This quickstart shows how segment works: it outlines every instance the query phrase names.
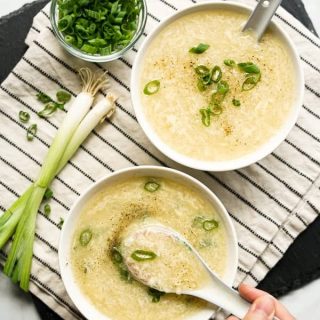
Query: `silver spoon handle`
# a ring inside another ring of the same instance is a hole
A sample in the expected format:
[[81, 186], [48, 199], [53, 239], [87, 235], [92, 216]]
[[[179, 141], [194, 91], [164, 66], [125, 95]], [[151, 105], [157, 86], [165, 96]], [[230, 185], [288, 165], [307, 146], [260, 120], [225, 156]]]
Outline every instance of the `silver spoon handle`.
[[257, 37], [258, 42], [259, 41], [269, 24], [269, 23], [277, 9], [280, 5], [282, 1], [283, 0], [260, 0], [256, 7], [252, 13], [243, 29], [243, 31], [249, 30], [253, 30]]

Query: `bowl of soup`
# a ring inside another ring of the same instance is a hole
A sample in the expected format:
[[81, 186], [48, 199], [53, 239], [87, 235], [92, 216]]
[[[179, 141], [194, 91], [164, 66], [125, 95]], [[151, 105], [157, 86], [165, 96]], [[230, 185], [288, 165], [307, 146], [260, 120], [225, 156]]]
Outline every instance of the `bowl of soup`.
[[[62, 278], [70, 298], [88, 320], [153, 320], [156, 313], [158, 320], [174, 319], [179, 320], [207, 320], [213, 313], [215, 308], [204, 301], [185, 295], [170, 294], [150, 288], [134, 279], [123, 259], [126, 254], [139, 255], [137, 261], [147, 260], [144, 264], [153, 263], [146, 255], [151, 250], [157, 257], [176, 259], [170, 262], [173, 268], [161, 266], [161, 259], [154, 265], [149, 264], [149, 270], [158, 269], [160, 280], [172, 281], [177, 287], [189, 283], [194, 283], [195, 279], [200, 279], [198, 270], [187, 269], [185, 265], [193, 265], [191, 252], [172, 247], [165, 250], [166, 243], [160, 236], [156, 238], [152, 248], [144, 246], [141, 238], [134, 248], [132, 242], [125, 241], [127, 232], [150, 223], [157, 223], [180, 233], [196, 249], [205, 261], [230, 287], [235, 279], [238, 262], [237, 238], [231, 219], [222, 203], [208, 188], [193, 177], [173, 169], [153, 166], [141, 166], [118, 171], [98, 181], [82, 194], [72, 208], [62, 230], [59, 249], [59, 261]], [[165, 253], [170, 251], [178, 253], [173, 256]]]
[[216, 1], [197, 4], [179, 11], [162, 22], [148, 35], [138, 53], [133, 66], [131, 81], [131, 89], [132, 103], [139, 123], [151, 142], [164, 154], [177, 162], [192, 168], [211, 171], [223, 171], [235, 169], [249, 165], [261, 159], [273, 151], [285, 138], [296, 122], [302, 103], [304, 87], [304, 79], [300, 60], [293, 43], [278, 23], [272, 21], [266, 32], [258, 43], [253, 32], [242, 32], [242, 28], [252, 12], [252, 8], [238, 3]]

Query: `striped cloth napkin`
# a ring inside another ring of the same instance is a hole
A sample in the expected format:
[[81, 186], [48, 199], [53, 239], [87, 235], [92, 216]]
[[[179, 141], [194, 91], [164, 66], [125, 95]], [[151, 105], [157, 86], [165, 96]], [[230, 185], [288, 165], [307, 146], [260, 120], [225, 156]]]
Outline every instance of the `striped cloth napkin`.
[[[184, 168], [169, 160], [152, 146], [140, 128], [131, 106], [129, 82], [132, 64], [142, 41], [159, 22], [179, 9], [194, 4], [196, 0], [148, 0], [148, 19], [144, 35], [131, 51], [119, 60], [106, 64], [89, 64], [92, 69], [108, 69], [112, 89], [119, 97], [116, 115], [95, 130], [53, 183], [54, 197], [51, 202], [52, 212], [48, 218], [41, 211], [38, 217], [32, 269], [31, 291], [65, 319], [83, 318], [68, 297], [60, 276], [57, 251], [60, 232], [59, 224], [60, 218], [67, 218], [70, 207], [84, 190], [95, 181], [115, 170], [126, 167], [146, 164], [170, 166], [185, 171], [205, 183], [223, 201], [233, 220], [238, 235], [240, 258], [235, 286], [244, 281], [252, 285], [257, 285], [280, 259], [293, 241], [319, 214], [320, 182], [320, 40], [284, 10], [280, 8], [275, 18], [288, 33], [298, 47], [306, 77], [304, 105], [297, 123], [285, 141], [270, 155], [258, 163], [244, 169], [221, 173], [200, 172]], [[60, 111], [47, 120], [38, 120], [36, 113], [44, 107], [35, 98], [36, 93], [45, 92], [52, 96], [61, 88], [75, 96], [80, 90], [76, 69], [87, 64], [67, 54], [60, 46], [52, 33], [47, 6], [36, 16], [26, 42], [30, 46], [25, 55], [0, 87], [0, 208], [3, 212], [26, 188], [35, 177], [64, 114]], [[19, 121], [18, 114], [20, 110], [28, 111], [33, 121], [38, 123], [38, 134], [32, 143], [26, 140], [26, 126]], [[242, 1], [253, 6], [257, 3], [253, 0]]]

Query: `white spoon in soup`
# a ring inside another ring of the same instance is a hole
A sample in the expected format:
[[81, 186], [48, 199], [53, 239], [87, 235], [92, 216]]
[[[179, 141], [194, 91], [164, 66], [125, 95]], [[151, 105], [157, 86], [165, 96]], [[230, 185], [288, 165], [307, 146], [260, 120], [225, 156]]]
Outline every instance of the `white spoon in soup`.
[[160, 224], [152, 224], [150, 225], [145, 225], [130, 232], [122, 239], [121, 246], [121, 254], [128, 269], [134, 278], [144, 284], [161, 292], [191, 295], [207, 301], [225, 309], [241, 319], [243, 319], [249, 308], [250, 304], [246, 301], [234, 290], [226, 285], [209, 267], [199, 254], [188, 241], [177, 232]]

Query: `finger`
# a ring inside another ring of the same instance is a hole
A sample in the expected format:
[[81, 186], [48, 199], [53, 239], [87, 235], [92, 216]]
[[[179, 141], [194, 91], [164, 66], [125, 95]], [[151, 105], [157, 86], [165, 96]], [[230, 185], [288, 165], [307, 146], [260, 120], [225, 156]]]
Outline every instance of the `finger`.
[[266, 294], [262, 296], [258, 298], [257, 298], [250, 308], [247, 314], [243, 320], [272, 320], [275, 314], [275, 300], [270, 296]]
[[281, 319], [290, 320], [294, 320], [294, 318], [289, 312], [282, 304], [269, 294], [261, 290], [252, 287], [245, 284], [241, 284], [239, 287], [239, 291], [242, 297], [251, 302], [252, 302], [258, 298], [267, 295], [273, 298], [275, 302], [275, 305], [276, 311], [275, 315]]
[[234, 316], [231, 316], [226, 319], [228, 320], [240, 320], [238, 318]]

